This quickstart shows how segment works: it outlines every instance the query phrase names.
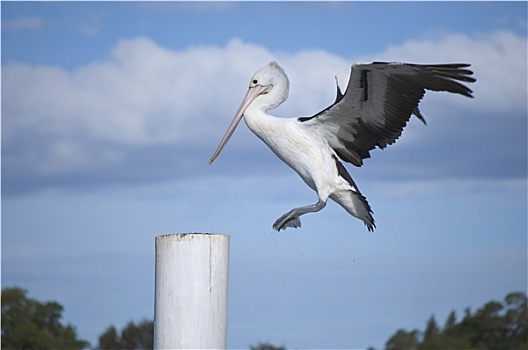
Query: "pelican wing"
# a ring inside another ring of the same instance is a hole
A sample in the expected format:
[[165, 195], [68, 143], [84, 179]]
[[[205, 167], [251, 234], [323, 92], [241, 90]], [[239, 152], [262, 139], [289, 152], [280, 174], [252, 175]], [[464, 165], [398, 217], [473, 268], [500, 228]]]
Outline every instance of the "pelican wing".
[[411, 115], [415, 115], [425, 123], [425, 120], [417, 107], [426, 90], [452, 92], [472, 98], [472, 91], [460, 82], [475, 82], [472, 71], [468, 70], [469, 64], [441, 64], [425, 65], [398, 63], [373, 62], [353, 65], [346, 90], [343, 91], [342, 79], [337, 79], [337, 96], [333, 105], [311, 117], [299, 118], [299, 121], [308, 126], [316, 128], [325, 136], [340, 158], [361, 167], [363, 159], [370, 157], [370, 151], [377, 146], [382, 149], [393, 143], [399, 138]]

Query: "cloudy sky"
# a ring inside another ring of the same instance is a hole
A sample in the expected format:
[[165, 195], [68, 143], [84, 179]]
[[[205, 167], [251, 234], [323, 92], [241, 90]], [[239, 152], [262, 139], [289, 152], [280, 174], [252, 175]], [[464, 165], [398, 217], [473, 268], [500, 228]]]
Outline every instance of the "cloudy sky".
[[[22, 286], [38, 300], [56, 300], [65, 306], [64, 320], [77, 326], [79, 335], [96, 345], [98, 336], [111, 324], [122, 327], [127, 321], [153, 317], [155, 235], [203, 231], [231, 235], [228, 347], [243, 348], [262, 340], [295, 348], [379, 348], [399, 328], [422, 328], [432, 313], [442, 325], [451, 309], [461, 316], [465, 307], [475, 308], [492, 299], [502, 299], [509, 291], [527, 291], [527, 43], [526, 2], [400, 3], [200, 3], [2, 2], [2, 286]], [[311, 115], [333, 102], [335, 91], [334, 74], [348, 71], [352, 62], [376, 60], [424, 63], [470, 62], [479, 82], [471, 85], [475, 98], [428, 92], [420, 107], [428, 126], [413, 119], [395, 146], [373, 152], [362, 168], [348, 168], [373, 208], [378, 229], [373, 233], [333, 202], [319, 213], [303, 216], [303, 228], [272, 234], [271, 225], [275, 219], [293, 207], [315, 203], [317, 195], [242, 125], [212, 167], [207, 164], [247, 89], [251, 75], [270, 60], [277, 60], [290, 76], [290, 98], [272, 114], [285, 117]]]

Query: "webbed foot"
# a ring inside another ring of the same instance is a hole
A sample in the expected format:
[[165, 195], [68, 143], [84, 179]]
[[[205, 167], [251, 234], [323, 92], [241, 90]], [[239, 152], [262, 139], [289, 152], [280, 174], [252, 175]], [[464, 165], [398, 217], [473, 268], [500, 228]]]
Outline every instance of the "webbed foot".
[[294, 211], [290, 211], [282, 216], [278, 219], [277, 219], [273, 225], [273, 230], [279, 232], [280, 230], [284, 230], [289, 227], [296, 228], [300, 228], [301, 226], [301, 222], [299, 217]]

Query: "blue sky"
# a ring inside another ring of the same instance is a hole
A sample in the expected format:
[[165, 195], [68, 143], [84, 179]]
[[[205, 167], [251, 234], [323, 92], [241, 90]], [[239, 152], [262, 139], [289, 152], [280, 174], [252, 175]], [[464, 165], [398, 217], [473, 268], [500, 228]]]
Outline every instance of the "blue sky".
[[[527, 46], [526, 2], [226, 3], [2, 2], [2, 286], [17, 285], [29, 289], [30, 296], [41, 300], [57, 300], [65, 306], [65, 320], [77, 326], [80, 335], [96, 345], [98, 336], [111, 323], [121, 328], [127, 321], [153, 317], [154, 275], [154, 237], [165, 233], [210, 232], [231, 234], [228, 347], [244, 348], [263, 340], [293, 348], [379, 348], [399, 328], [421, 328], [432, 313], [441, 325], [453, 308], [460, 317], [465, 310], [517, 290], [526, 291], [527, 214]], [[362, 168], [348, 168], [373, 208], [378, 227], [374, 234], [332, 202], [320, 213], [303, 216], [303, 228], [272, 234], [271, 223], [288, 209], [316, 202], [316, 195], [242, 125], [212, 167], [207, 163], [247, 89], [249, 79], [257, 69], [275, 59], [285, 68], [290, 80], [290, 99], [271, 114], [288, 117], [313, 114], [334, 101], [334, 74], [347, 71], [354, 61], [382, 60], [425, 63], [470, 62], [479, 82], [472, 85], [475, 99], [428, 92], [420, 107], [429, 125], [412, 120], [397, 143], [384, 150], [375, 150]]]

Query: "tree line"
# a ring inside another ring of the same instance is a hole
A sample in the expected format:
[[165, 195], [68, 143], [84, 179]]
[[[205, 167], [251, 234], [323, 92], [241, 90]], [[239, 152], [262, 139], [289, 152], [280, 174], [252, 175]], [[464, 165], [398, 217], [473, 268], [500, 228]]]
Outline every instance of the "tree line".
[[[411, 330], [399, 329], [385, 342], [385, 350], [453, 349], [522, 350], [528, 349], [528, 306], [526, 293], [521, 292], [507, 294], [502, 302], [490, 301], [474, 312], [467, 308], [459, 321], [455, 311], [450, 312], [442, 327], [438, 325], [433, 314], [427, 321], [424, 330], [415, 329]], [[79, 338], [75, 326], [61, 323], [63, 306], [54, 301], [42, 302], [29, 298], [26, 290], [16, 287], [2, 289], [1, 298], [1, 349], [29, 349], [36, 350], [59, 349], [86, 349], [91, 347], [88, 341]], [[153, 321], [145, 319], [136, 323], [131, 321], [119, 331], [112, 325], [101, 334], [94, 349], [153, 349]], [[285, 345], [277, 346], [268, 343], [260, 343], [250, 346], [250, 350], [286, 350]]]
[[481, 349], [496, 350], [515, 349], [524, 350], [528, 349], [528, 320], [527, 297], [525, 293], [515, 292], [507, 295], [503, 302], [489, 301], [473, 313], [467, 307], [463, 317], [458, 321], [455, 311], [451, 311], [442, 328], [438, 325], [433, 314], [428, 320], [423, 331], [416, 329], [409, 331], [402, 329], [397, 330], [386, 342], [385, 350], [422, 349]]

